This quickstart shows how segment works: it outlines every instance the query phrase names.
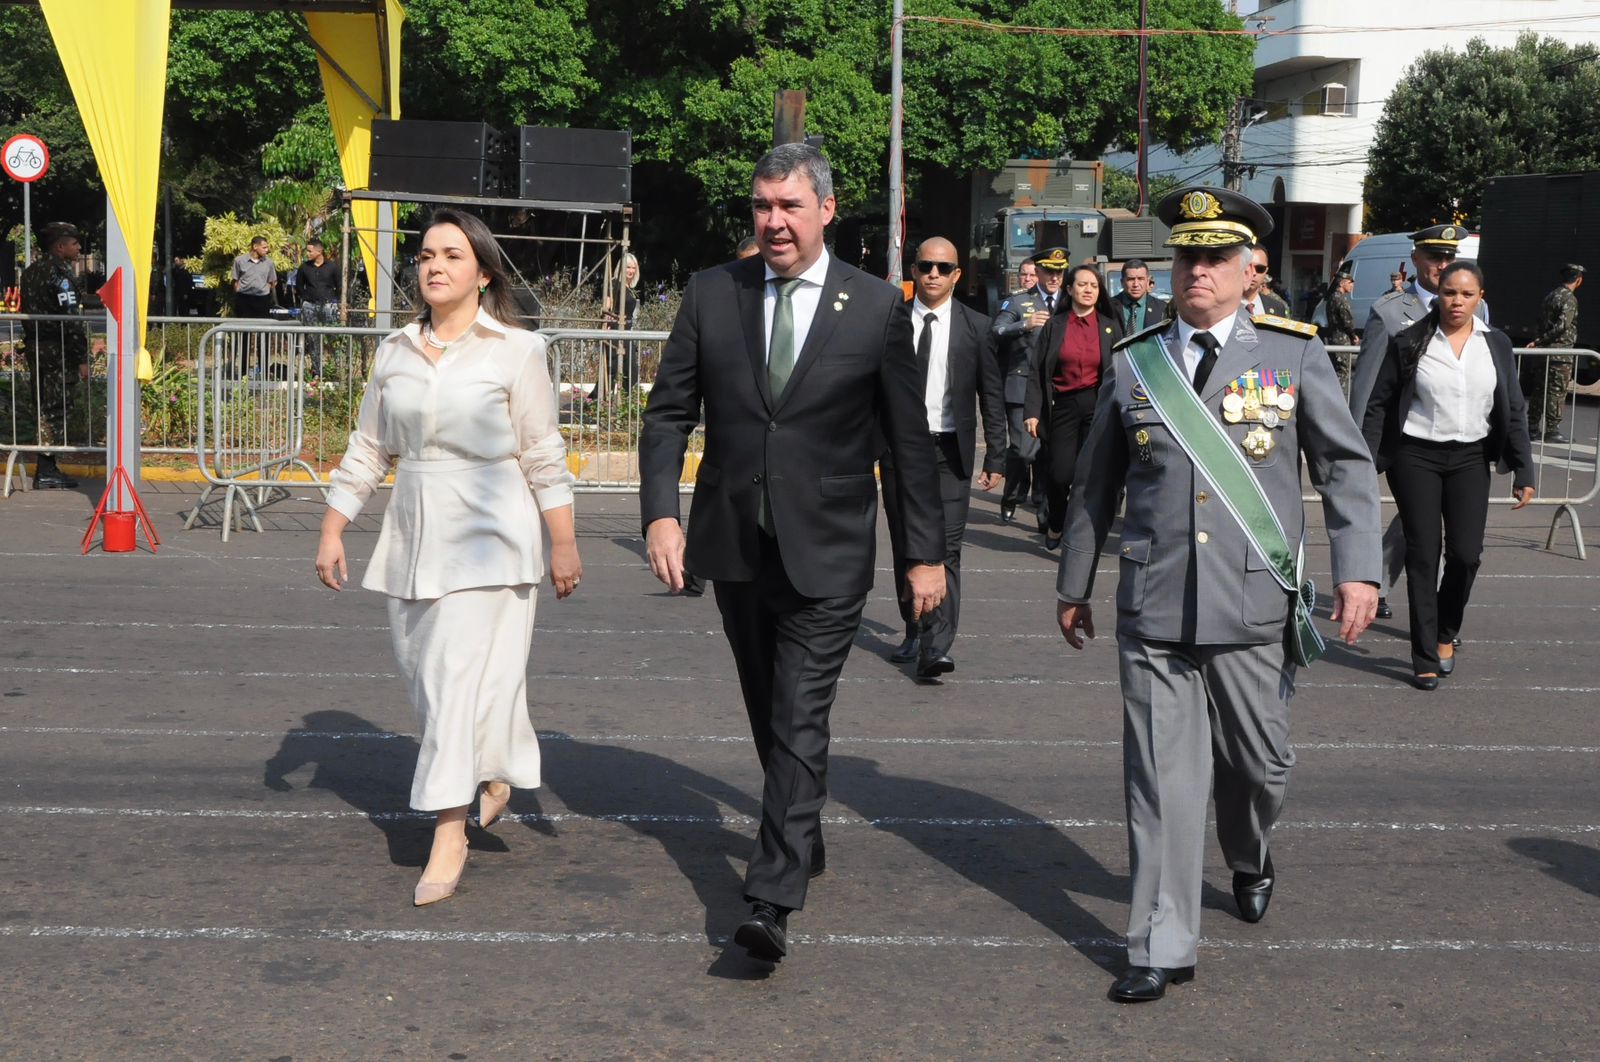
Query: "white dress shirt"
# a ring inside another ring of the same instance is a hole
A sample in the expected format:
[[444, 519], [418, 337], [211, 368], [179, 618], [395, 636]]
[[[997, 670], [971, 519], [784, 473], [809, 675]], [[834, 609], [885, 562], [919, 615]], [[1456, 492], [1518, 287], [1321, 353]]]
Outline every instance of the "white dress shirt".
[[540, 512], [571, 505], [573, 496], [543, 336], [501, 324], [481, 311], [471, 327], [434, 363], [424, 353], [417, 323], [386, 338], [378, 347], [347, 452], [330, 477], [329, 506], [353, 520], [399, 459], [393, 495], [384, 513], [382, 531], [361, 585], [401, 599], [431, 599], [465, 588], [535, 584], [543, 578], [546, 552]]
[[953, 313], [953, 300], [949, 299], [938, 309], [932, 311], [918, 299], [913, 299], [914, 350], [920, 344], [923, 329], [927, 327], [926, 318], [930, 312], [935, 315], [925, 386], [925, 402], [929, 431], [936, 433], [954, 432], [956, 428], [947, 390], [949, 338]]
[[[815, 263], [798, 276], [803, 282], [790, 296], [793, 313], [795, 365], [797, 365], [823, 294], [830, 258], [825, 248]], [[777, 297], [775, 280], [781, 279], [768, 264], [765, 268], [766, 281], [763, 290], [764, 330], [766, 350], [770, 353], [772, 329]]]
[[[1185, 376], [1192, 383], [1201, 358], [1204, 352], [1193, 340], [1194, 335], [1201, 330], [1178, 317], [1176, 325], [1176, 349], [1180, 352]], [[1232, 314], [1205, 330], [1218, 339], [1219, 357], [1220, 350], [1232, 336], [1238, 312]]]
[[1472, 333], [1458, 358], [1442, 330], [1435, 330], [1417, 365], [1412, 401], [1403, 425], [1403, 435], [1434, 442], [1471, 442], [1483, 439], [1489, 434], [1497, 376], [1485, 335], [1489, 328], [1474, 316]]

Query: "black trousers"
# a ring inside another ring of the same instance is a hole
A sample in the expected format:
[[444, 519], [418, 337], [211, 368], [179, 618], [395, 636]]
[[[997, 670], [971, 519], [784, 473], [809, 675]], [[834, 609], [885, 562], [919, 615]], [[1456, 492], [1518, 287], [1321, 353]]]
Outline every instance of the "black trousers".
[[714, 593], [735, 660], [753, 738], [764, 773], [761, 821], [745, 881], [745, 896], [795, 910], [803, 907], [813, 858], [821, 843], [820, 818], [827, 797], [826, 776], [830, 713], [840, 673], [858, 632], [866, 597], [808, 598], [796, 591], [785, 570], [776, 539], [763, 534], [760, 567], [755, 580], [742, 582], [714, 581]]
[[1015, 507], [1030, 499], [1036, 506], [1045, 500], [1044, 476], [1038, 473], [1047, 459], [1041, 447], [1033, 460], [1024, 459], [1019, 451], [1023, 441], [1031, 441], [1024, 427], [1024, 407], [1020, 405], [1007, 405], [1006, 410], [1009, 440], [1005, 460], [1002, 505]]
[[[1438, 645], [1457, 637], [1480, 562], [1488, 508], [1490, 471], [1483, 443], [1437, 443], [1403, 437], [1387, 474], [1405, 535], [1407, 597], [1409, 602], [1412, 665], [1416, 673], [1438, 673]], [[1441, 547], [1444, 559], [1442, 580], [1440, 574]]]
[[1060, 535], [1063, 531], [1070, 491], [1078, 458], [1092, 422], [1098, 389], [1091, 387], [1065, 393], [1057, 392], [1053, 396], [1048, 427], [1049, 452], [1048, 509], [1048, 526], [1051, 534]]
[[[892, 547], [894, 580], [898, 606], [908, 636], [916, 633], [922, 640], [922, 654], [934, 656], [948, 653], [955, 639], [959, 620], [961, 548], [970, 507], [970, 485], [960, 473], [959, 443], [954, 433], [935, 436], [935, 447], [945, 534], [945, 554], [946, 596], [938, 608], [913, 621], [911, 603], [906, 599], [906, 575], [912, 559], [905, 556], [904, 529], [897, 474], [890, 454], [880, 458], [884, 505]], [[923, 562], [933, 558], [915, 558]]]
[[269, 318], [273, 300], [271, 294], [251, 294], [238, 291], [235, 295], [235, 316], [239, 318]]

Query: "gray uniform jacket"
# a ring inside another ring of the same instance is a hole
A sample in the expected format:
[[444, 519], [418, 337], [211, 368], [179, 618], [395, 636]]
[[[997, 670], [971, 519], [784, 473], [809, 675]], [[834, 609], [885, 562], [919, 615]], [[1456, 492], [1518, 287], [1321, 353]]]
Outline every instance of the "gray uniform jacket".
[[[1290, 600], [1207, 481], [1164, 427], [1148, 400], [1135, 397], [1125, 348], [1137, 335], [1117, 346], [1110, 377], [1102, 383], [1092, 427], [1078, 465], [1088, 473], [1074, 484], [1057, 584], [1059, 599], [1079, 603], [1090, 600], [1098, 556], [1117, 510], [1119, 491], [1127, 485], [1117, 596], [1118, 636], [1193, 644], [1266, 644], [1283, 640]], [[1322, 500], [1331, 548], [1333, 582], [1379, 582], [1381, 563], [1378, 485], [1369, 449], [1349, 412], [1328, 355], [1310, 326], [1253, 321], [1241, 312], [1200, 397], [1237, 445], [1256, 424], [1222, 422], [1221, 403], [1229, 385], [1248, 372], [1289, 372], [1296, 400], [1292, 415], [1270, 430], [1276, 446], [1260, 461], [1248, 461], [1293, 548], [1303, 532], [1301, 460]], [[1174, 321], [1150, 329], [1176, 359], [1177, 326]]]
[[[1022, 406], [1026, 399], [1027, 383], [1036, 364], [1036, 340], [1042, 329], [1029, 332], [1025, 321], [1033, 312], [1046, 308], [1042, 290], [1036, 286], [1009, 294], [989, 326], [995, 340], [1003, 378], [1004, 400], [1007, 405]], [[1062, 292], [1057, 292], [1058, 307], [1066, 302]]]

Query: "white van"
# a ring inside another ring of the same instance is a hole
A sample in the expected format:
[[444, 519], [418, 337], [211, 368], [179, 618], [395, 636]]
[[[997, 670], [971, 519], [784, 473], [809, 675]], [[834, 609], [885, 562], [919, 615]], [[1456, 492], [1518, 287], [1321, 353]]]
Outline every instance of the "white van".
[[[1348, 272], [1354, 277], [1355, 285], [1351, 295], [1352, 317], [1358, 329], [1364, 326], [1374, 302], [1391, 289], [1390, 274], [1402, 270], [1409, 279], [1416, 271], [1411, 261], [1412, 241], [1407, 233], [1387, 233], [1368, 236], [1354, 246], [1338, 268], [1337, 272]], [[1461, 241], [1457, 255], [1458, 259], [1476, 259], [1479, 251], [1479, 236], [1471, 233]]]

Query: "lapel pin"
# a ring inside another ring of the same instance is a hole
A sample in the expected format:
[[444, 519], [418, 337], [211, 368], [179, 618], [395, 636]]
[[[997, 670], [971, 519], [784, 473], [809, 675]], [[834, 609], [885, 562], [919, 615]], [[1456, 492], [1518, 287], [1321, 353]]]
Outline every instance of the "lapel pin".
[[842, 301], [836, 301], [832, 304], [832, 308], [836, 311], [842, 311], [844, 307]]
[[846, 292], [840, 292], [837, 297], [839, 300], [846, 301], [850, 298], [849, 294]]

